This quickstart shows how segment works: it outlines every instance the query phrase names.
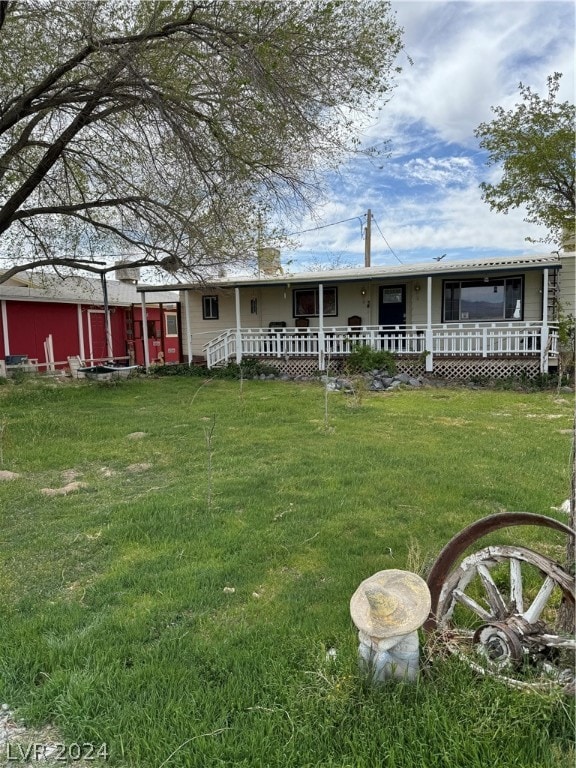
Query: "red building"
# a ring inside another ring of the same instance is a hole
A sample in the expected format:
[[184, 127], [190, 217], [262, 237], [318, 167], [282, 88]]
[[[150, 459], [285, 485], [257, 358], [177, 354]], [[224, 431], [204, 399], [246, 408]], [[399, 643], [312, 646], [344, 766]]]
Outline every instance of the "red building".
[[140, 365], [145, 363], [144, 339], [147, 338], [149, 363], [176, 363], [181, 360], [180, 313], [178, 294], [167, 291], [154, 296], [155, 304], [146, 304], [144, 330], [141, 297], [136, 290], [136, 282], [130, 270], [118, 270], [116, 275], [124, 279], [102, 281], [98, 278], [78, 277], [57, 278], [21, 273], [0, 286], [0, 359], [11, 365], [25, 357], [41, 371], [68, 367], [68, 357], [78, 357], [87, 365], [109, 360]]

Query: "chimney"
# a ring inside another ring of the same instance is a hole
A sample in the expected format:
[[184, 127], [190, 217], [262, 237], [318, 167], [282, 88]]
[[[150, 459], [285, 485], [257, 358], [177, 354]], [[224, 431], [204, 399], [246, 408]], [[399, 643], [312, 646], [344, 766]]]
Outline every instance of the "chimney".
[[270, 276], [282, 273], [280, 254], [280, 250], [272, 247], [265, 247], [257, 250], [258, 266], [259, 273]]
[[136, 267], [130, 267], [128, 262], [120, 261], [115, 263], [115, 276], [117, 280], [123, 283], [132, 284], [137, 284], [140, 276], [140, 269]]

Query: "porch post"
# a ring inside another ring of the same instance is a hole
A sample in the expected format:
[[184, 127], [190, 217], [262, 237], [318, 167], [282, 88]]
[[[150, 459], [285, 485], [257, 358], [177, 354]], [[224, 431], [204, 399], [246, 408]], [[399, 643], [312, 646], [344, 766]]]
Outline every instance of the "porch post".
[[321, 282], [318, 287], [318, 300], [319, 304], [318, 311], [318, 352], [319, 370], [325, 370], [325, 341], [323, 323], [324, 304], [323, 303], [323, 285]]
[[1, 306], [2, 326], [2, 330], [4, 342], [4, 352], [6, 356], [10, 355], [10, 346], [9, 339], [8, 322], [6, 300], [3, 300], [0, 302]]
[[106, 277], [106, 273], [102, 271], [100, 274], [103, 296], [104, 313], [107, 356], [111, 361], [114, 356], [113, 353], [113, 348], [110, 319], [110, 313]]
[[79, 355], [81, 360], [84, 361], [85, 357], [84, 338], [83, 334], [82, 311], [82, 305], [77, 303], [77, 323], [78, 327], [79, 347]]
[[540, 367], [541, 373], [548, 373], [548, 346], [549, 338], [548, 315], [548, 294], [549, 272], [548, 268], [544, 268], [543, 273], [542, 304], [542, 318], [541, 341], [541, 358]]
[[425, 372], [433, 372], [433, 343], [432, 320], [432, 276], [427, 276], [427, 305], [426, 309], [427, 323], [425, 338], [425, 349], [427, 353], [425, 361]]
[[186, 325], [186, 350], [188, 361], [189, 367], [192, 363], [192, 350], [191, 339], [190, 318], [190, 314], [189, 301], [190, 291], [184, 291], [184, 300], [185, 317]]
[[236, 325], [236, 362], [239, 366], [242, 360], [242, 341], [241, 328], [240, 305], [240, 292], [238, 287], [235, 287], [235, 303]]
[[146, 300], [146, 296], [145, 292], [142, 292], [141, 302], [142, 310], [142, 332], [144, 359], [144, 366], [147, 373], [150, 365], [149, 356], [148, 338], [147, 319]]

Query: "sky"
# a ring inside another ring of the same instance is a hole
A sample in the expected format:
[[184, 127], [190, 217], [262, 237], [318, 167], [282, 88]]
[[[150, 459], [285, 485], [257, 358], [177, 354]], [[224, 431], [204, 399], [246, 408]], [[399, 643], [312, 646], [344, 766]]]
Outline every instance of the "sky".
[[296, 249], [282, 251], [282, 265], [293, 271], [309, 268], [363, 266], [364, 258], [363, 227], [368, 209], [372, 211], [371, 264], [375, 266], [425, 261], [443, 256], [445, 260], [550, 252], [554, 245], [526, 243], [526, 237], [539, 238], [547, 232], [523, 221], [526, 212], [520, 209], [504, 214], [493, 212], [481, 196], [480, 182], [498, 182], [499, 169], [486, 164], [487, 155], [479, 147], [474, 131], [480, 123], [493, 120], [492, 106], [510, 109], [520, 102], [520, 81], [544, 98], [547, 93], [547, 77], [556, 71], [563, 74], [557, 100], [574, 102], [575, 4], [574, 0], [509, 0], [502, 2], [452, 0], [393, 0], [391, 5], [404, 32], [404, 50], [398, 62], [402, 69], [391, 99], [363, 132], [362, 140], [367, 145], [389, 140], [389, 156], [375, 160], [355, 158], [342, 167], [339, 174], [326, 177], [329, 190], [327, 201], [298, 223]]

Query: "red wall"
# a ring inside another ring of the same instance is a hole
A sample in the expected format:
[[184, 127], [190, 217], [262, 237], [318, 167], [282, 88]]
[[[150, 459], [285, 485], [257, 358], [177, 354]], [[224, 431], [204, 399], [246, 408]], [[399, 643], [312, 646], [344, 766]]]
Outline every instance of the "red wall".
[[[165, 316], [167, 312], [173, 314], [175, 310], [165, 310], [158, 307], [147, 307], [146, 314], [148, 329], [148, 350], [149, 360], [151, 364], [162, 362], [171, 363], [177, 363], [180, 359], [180, 341], [179, 337], [170, 336], [166, 337], [166, 323]], [[133, 345], [136, 363], [144, 366], [144, 342], [142, 330], [142, 312], [141, 307], [134, 307], [133, 312], [134, 326]]]
[[[45, 362], [44, 342], [51, 333], [55, 360], [66, 365], [68, 356], [81, 356], [79, 339], [77, 305], [58, 303], [6, 300], [6, 309], [10, 355], [26, 355], [30, 358], [36, 358], [40, 364]], [[113, 357], [118, 360], [124, 359], [132, 364], [144, 365], [144, 351], [142, 335], [142, 312], [140, 307], [111, 307], [110, 312], [110, 326], [112, 341]], [[147, 308], [147, 318], [149, 325], [153, 322], [155, 335], [150, 335], [148, 342], [149, 360], [152, 364], [162, 359], [166, 362], [179, 362], [180, 344], [179, 337], [165, 337], [165, 312], [159, 308]], [[94, 358], [108, 358], [104, 324], [102, 307], [91, 305], [81, 305], [82, 329], [84, 344], [84, 360], [89, 362], [91, 354], [90, 339], [92, 343], [92, 354]], [[0, 359], [6, 355], [2, 324], [0, 324]]]
[[[37, 358], [39, 362], [45, 362], [44, 343], [49, 334], [52, 334], [55, 361], [66, 361], [68, 355], [77, 355], [79, 347], [77, 315], [76, 305], [29, 302], [6, 301], [10, 355], [26, 354], [30, 358]], [[3, 340], [3, 353], [5, 353], [5, 345]]]
[[[108, 357], [107, 345], [105, 329], [104, 314], [101, 307], [82, 305], [82, 325], [84, 341], [84, 357], [87, 362]], [[126, 338], [127, 319], [130, 315], [131, 309], [120, 307], [111, 307], [110, 312], [110, 329], [112, 340], [113, 357], [118, 359], [128, 357], [128, 348]], [[73, 354], [80, 354], [79, 351]]]

